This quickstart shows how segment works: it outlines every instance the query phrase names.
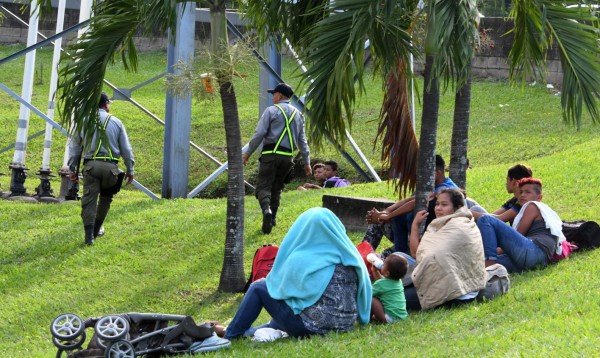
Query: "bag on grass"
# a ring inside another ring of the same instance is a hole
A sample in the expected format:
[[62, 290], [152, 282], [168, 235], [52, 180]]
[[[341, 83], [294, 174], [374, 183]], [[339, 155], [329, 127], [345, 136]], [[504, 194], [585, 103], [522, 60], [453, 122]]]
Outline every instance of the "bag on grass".
[[486, 285], [484, 289], [480, 290], [477, 296], [477, 301], [490, 300], [498, 296], [506, 293], [510, 288], [510, 280], [509, 275], [506, 269], [503, 265], [496, 263], [496, 264], [486, 267]]
[[593, 221], [577, 221], [573, 222], [563, 222], [562, 227], [562, 231], [567, 241], [575, 245], [581, 250], [594, 249], [600, 247], [600, 228], [599, 224]]
[[568, 257], [573, 250], [574, 252], [574, 246], [568, 241], [566, 240], [561, 243], [562, 247], [562, 251], [560, 255], [554, 253], [550, 261], [550, 263], [555, 263]]
[[264, 245], [256, 251], [253, 260], [252, 265], [252, 269], [248, 280], [244, 288], [243, 293], [247, 291], [251, 283], [259, 279], [266, 277], [272, 268], [279, 248], [276, 246], [270, 244]]
[[362, 241], [361, 243], [357, 245], [357, 249], [364, 262], [368, 272], [370, 276], [371, 274], [371, 269], [372, 265], [367, 259], [367, 255], [371, 253], [374, 253], [375, 251], [371, 245], [366, 241]]

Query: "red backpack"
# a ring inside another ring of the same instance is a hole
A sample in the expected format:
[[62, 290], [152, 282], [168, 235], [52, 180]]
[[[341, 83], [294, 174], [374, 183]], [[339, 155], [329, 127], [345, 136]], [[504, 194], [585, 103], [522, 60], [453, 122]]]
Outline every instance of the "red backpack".
[[247, 291], [251, 283], [259, 279], [266, 277], [272, 268], [279, 248], [276, 246], [269, 244], [268, 245], [264, 245], [260, 248], [256, 250], [253, 260], [252, 265], [252, 269], [248, 280], [244, 288], [244, 292]]

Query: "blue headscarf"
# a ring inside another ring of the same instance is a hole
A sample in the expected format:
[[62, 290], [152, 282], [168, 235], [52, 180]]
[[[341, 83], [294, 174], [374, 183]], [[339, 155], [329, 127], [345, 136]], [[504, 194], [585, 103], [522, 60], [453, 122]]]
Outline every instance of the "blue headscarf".
[[372, 289], [367, 270], [358, 251], [346, 234], [345, 228], [338, 218], [328, 209], [316, 207], [308, 210], [299, 216], [283, 240], [279, 250], [272, 270], [267, 277], [266, 282], [269, 294], [275, 299], [284, 300], [296, 315], [319, 300], [331, 280], [336, 265], [341, 264], [355, 269], [358, 279], [357, 305], [359, 322], [365, 324], [369, 322], [372, 296]]

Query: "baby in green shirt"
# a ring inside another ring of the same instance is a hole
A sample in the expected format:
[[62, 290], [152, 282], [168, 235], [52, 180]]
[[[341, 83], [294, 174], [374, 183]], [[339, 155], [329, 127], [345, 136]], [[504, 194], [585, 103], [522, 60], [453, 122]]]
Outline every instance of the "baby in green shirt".
[[392, 254], [385, 259], [380, 271], [374, 264], [372, 270], [373, 278], [376, 280], [373, 284], [373, 293], [371, 312], [371, 320], [380, 323], [391, 323], [399, 320], [403, 320], [407, 319], [406, 301], [404, 293], [404, 288], [401, 280], [405, 276], [408, 266], [407, 260], [402, 255]]

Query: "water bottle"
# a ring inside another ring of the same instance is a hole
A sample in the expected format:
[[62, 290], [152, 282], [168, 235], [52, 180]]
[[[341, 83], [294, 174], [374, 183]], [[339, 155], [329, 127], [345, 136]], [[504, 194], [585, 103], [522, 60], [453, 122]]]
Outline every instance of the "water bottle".
[[369, 262], [378, 269], [379, 269], [380, 271], [383, 266], [383, 260], [375, 253], [371, 253], [366, 256], [368, 262]]

